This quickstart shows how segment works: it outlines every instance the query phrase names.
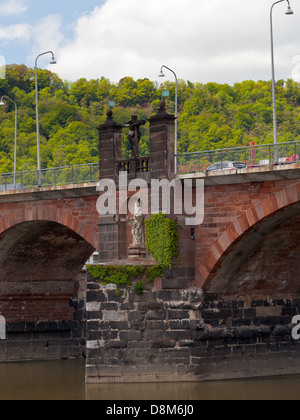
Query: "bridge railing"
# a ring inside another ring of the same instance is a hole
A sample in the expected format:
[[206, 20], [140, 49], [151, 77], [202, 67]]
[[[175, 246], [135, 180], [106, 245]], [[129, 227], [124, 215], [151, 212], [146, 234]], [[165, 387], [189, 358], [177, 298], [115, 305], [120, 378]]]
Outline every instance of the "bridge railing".
[[18, 189], [23, 189], [54, 186], [76, 184], [91, 182], [97, 182], [99, 179], [99, 163], [92, 163], [91, 164], [79, 165], [68, 167], [61, 167], [42, 169], [40, 173], [40, 186], [39, 183], [39, 175], [38, 171], [26, 171], [14, 173], [8, 173], [0, 174], [0, 191], [6, 191]]
[[[274, 144], [262, 145], [255, 145], [243, 147], [186, 153], [177, 155], [178, 169], [178, 173], [183, 173], [204, 172], [211, 169], [212, 165], [216, 165], [216, 170], [230, 169], [228, 162], [242, 163], [241, 167], [251, 168], [272, 165], [275, 163], [275, 153], [277, 147], [278, 155], [278, 164], [286, 164], [300, 162], [300, 141], [279, 144], [276, 147]], [[37, 170], [0, 174], [0, 191], [8, 191], [18, 189], [23, 189], [64, 185], [77, 184], [89, 182], [97, 182], [99, 179], [99, 163], [92, 163], [90, 164], [78, 165], [67, 167], [59, 167], [42, 169], [40, 173], [40, 186], [39, 183], [39, 174]], [[149, 160], [145, 165], [141, 171], [145, 171], [149, 170]]]
[[228, 162], [235, 162], [235, 166], [238, 168], [249, 168], [273, 165], [275, 162], [275, 153], [277, 147], [278, 155], [278, 164], [286, 164], [300, 161], [300, 141], [295, 142], [279, 143], [276, 147], [274, 144], [262, 145], [255, 145], [243, 147], [205, 151], [181, 154], [177, 155], [178, 169], [178, 173], [204, 172], [208, 170], [219, 170], [230, 169]]

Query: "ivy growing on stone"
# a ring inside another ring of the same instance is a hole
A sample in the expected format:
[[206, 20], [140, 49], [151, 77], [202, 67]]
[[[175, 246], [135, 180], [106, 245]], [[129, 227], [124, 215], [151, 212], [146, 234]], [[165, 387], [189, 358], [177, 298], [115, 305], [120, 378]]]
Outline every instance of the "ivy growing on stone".
[[144, 291], [145, 287], [144, 283], [141, 281], [140, 281], [136, 283], [134, 287], [134, 290], [137, 295], [142, 295]]
[[113, 266], [95, 265], [87, 265], [87, 270], [95, 280], [104, 285], [111, 284], [130, 286], [134, 280], [140, 280], [135, 284], [134, 289], [137, 294], [142, 294], [145, 287], [142, 279], [146, 278], [149, 283], [153, 282], [155, 278], [163, 276], [163, 269], [172, 269], [173, 260], [179, 258], [179, 230], [180, 226], [177, 221], [170, 219], [164, 214], [157, 214], [151, 216], [145, 223], [146, 247], [152, 256], [158, 263], [149, 267], [133, 265], [119, 265]]
[[171, 269], [174, 259], [179, 259], [179, 230], [180, 226], [178, 222], [175, 220], [167, 218], [165, 214], [160, 213], [152, 215], [148, 220], [145, 220], [145, 226], [146, 246], [153, 258], [157, 261], [159, 266], [162, 270], [167, 268]]
[[145, 267], [131, 265], [127, 266], [98, 266], [88, 265], [87, 268], [88, 271], [95, 280], [99, 280], [103, 285], [109, 284], [124, 285], [128, 286], [132, 284], [132, 280], [136, 278], [141, 279], [143, 276], [145, 271]]

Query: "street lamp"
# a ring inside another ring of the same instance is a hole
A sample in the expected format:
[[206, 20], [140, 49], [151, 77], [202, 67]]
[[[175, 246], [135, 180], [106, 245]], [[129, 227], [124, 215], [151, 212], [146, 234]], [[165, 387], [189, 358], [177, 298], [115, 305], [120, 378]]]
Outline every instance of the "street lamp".
[[1, 97], [0, 106], [4, 106], [5, 104], [3, 100], [4, 99], [6, 99], [10, 101], [14, 104], [15, 108], [15, 134], [14, 153], [14, 189], [16, 189], [16, 168], [17, 150], [17, 118], [18, 112], [16, 103], [10, 98], [6, 96], [3, 96]]
[[38, 98], [38, 89], [37, 70], [37, 66], [38, 58], [42, 56], [47, 54], [51, 54], [52, 56], [52, 60], [51, 58], [50, 64], [56, 64], [56, 61], [54, 55], [52, 51], [48, 51], [38, 55], [35, 61], [35, 81], [36, 101], [36, 121], [37, 141], [37, 156], [38, 176], [38, 187], [42, 187], [41, 178], [41, 164], [40, 147], [40, 143], [39, 122], [39, 117]]
[[178, 81], [176, 73], [171, 69], [168, 67], [164, 65], [161, 68], [160, 72], [159, 77], [165, 77], [165, 75], [163, 71], [163, 67], [164, 68], [168, 70], [174, 74], [175, 78], [175, 174], [177, 174], [177, 163], [178, 143]]
[[273, 9], [275, 5], [280, 3], [284, 1], [287, 1], [288, 5], [288, 8], [286, 12], [286, 15], [293, 15], [294, 13], [291, 8], [289, 0], [284, 0], [279, 0], [272, 5], [270, 14], [271, 34], [271, 47], [272, 69], [272, 83], [273, 105], [273, 112], [274, 146], [274, 152], [275, 164], [278, 164], [279, 160], [278, 153], [278, 144], [277, 121], [276, 98], [275, 70], [274, 57], [274, 50], [273, 27]]

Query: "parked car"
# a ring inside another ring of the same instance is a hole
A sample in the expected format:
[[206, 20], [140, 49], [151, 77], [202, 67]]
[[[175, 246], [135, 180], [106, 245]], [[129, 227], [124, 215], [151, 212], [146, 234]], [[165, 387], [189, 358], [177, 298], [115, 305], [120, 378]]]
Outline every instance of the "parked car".
[[205, 172], [217, 171], [224, 170], [243, 169], [247, 167], [245, 163], [244, 162], [230, 161], [225, 161], [223, 162], [218, 162], [208, 167]]

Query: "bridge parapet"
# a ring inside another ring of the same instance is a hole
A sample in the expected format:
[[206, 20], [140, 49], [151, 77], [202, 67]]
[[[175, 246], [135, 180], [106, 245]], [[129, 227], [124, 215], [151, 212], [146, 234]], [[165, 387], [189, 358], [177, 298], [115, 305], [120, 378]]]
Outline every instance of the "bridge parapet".
[[208, 172], [198, 172], [183, 174], [179, 174], [177, 177], [182, 180], [186, 179], [190, 179], [194, 180], [198, 179], [202, 179], [206, 186], [228, 185], [237, 184], [274, 181], [300, 179], [300, 162], [296, 163], [292, 163], [277, 165], [270, 165], [253, 168], [223, 170]]
[[223, 149], [184, 153], [177, 155], [178, 173], [201, 172], [206, 172], [218, 170], [224, 170], [228, 168], [257, 168], [263, 166], [273, 166], [275, 162], [275, 156], [278, 156], [277, 164], [282, 164], [295, 163], [300, 161], [300, 141], [294, 141], [285, 143], [256, 145], [253, 141], [249, 146]]

